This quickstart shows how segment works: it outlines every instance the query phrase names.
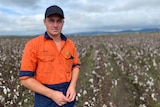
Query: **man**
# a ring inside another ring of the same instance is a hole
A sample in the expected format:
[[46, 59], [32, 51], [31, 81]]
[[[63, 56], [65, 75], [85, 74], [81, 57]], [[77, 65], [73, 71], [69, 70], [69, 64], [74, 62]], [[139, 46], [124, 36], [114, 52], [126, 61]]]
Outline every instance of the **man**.
[[25, 46], [22, 58], [19, 77], [22, 84], [26, 87], [35, 92], [35, 94], [34, 107], [73, 107], [75, 104], [76, 88], [76, 84], [78, 77], [79, 73], [80, 63], [75, 47], [74, 43], [61, 33], [62, 28], [64, 23], [64, 17], [63, 10], [59, 7], [55, 5], [54, 5], [47, 8], [45, 13], [44, 24], [46, 26], [46, 30], [45, 34], [39, 36], [29, 41]]

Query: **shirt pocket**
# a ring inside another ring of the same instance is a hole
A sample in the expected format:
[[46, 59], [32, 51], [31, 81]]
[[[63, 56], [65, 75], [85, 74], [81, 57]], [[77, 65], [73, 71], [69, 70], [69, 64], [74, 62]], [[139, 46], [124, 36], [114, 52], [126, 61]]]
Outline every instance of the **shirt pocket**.
[[38, 72], [42, 73], [45, 72], [43, 73], [49, 72], [47, 73], [52, 72], [54, 65], [53, 63], [54, 59], [54, 55], [40, 55], [38, 58], [38, 64], [37, 71], [40, 71]]
[[64, 60], [66, 67], [65, 65], [66, 69], [66, 72], [71, 72], [73, 64], [74, 57], [73, 56], [71, 53], [72, 52], [67, 52], [69, 51], [62, 53], [62, 57], [63, 55], [65, 62]]

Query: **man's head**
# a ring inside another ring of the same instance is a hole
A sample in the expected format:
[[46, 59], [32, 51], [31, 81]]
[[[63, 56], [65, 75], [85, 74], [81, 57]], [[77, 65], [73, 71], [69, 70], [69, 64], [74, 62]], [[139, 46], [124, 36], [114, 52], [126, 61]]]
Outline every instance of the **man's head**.
[[53, 37], [58, 36], [60, 36], [61, 31], [63, 27], [64, 21], [64, 17], [63, 10], [59, 7], [55, 5], [48, 7], [46, 10], [45, 14], [44, 23], [46, 27], [46, 29], [49, 35]]
[[63, 18], [64, 18], [64, 14], [62, 9], [59, 7], [55, 5], [51, 6], [46, 9], [45, 15], [45, 18], [51, 15], [56, 14], [62, 17]]

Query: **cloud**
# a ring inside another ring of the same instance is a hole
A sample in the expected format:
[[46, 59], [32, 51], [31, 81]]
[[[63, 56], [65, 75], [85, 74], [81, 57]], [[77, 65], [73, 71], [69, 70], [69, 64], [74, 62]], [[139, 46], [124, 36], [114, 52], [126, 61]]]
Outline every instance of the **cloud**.
[[54, 0], [29, 0], [25, 1], [19, 0], [1, 0], [0, 3], [0, 21], [1, 19], [0, 26], [0, 35], [5, 34], [23, 35], [23, 34], [27, 35], [31, 35], [43, 33], [45, 30], [45, 28], [43, 24], [44, 13], [46, 8], [51, 5], [55, 4], [60, 6], [64, 11], [65, 17], [65, 22], [63, 32], [66, 33], [70, 33], [90, 31], [111, 31], [116, 30], [131, 29], [149, 27], [159, 27], [160, 25], [160, 13], [159, 15], [160, 7], [159, 8], [160, 1], [158, 0], [122, 0], [124, 1], [119, 0], [109, 1], [103, 0], [99, 1], [95, 0], [77, 0], [79, 1], [71, 0], [58, 0], [60, 1]]
[[33, 7], [37, 4], [39, 0], [29, 0], [25, 1], [21, 0], [1, 0], [0, 3], [4, 5], [4, 6], [13, 7], [23, 8], [21, 9], [31, 7], [33, 6]]

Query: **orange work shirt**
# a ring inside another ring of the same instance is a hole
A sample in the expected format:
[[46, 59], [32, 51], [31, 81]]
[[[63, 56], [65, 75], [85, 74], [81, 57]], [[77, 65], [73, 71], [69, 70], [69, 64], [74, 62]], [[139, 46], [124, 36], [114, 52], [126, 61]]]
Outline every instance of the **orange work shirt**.
[[35, 77], [36, 80], [43, 84], [57, 84], [65, 82], [70, 82], [73, 68], [76, 67], [80, 68], [80, 61], [78, 57], [74, 43], [72, 41], [62, 34], [61, 35], [62, 42], [61, 43], [61, 50], [58, 50], [58, 49], [52, 38], [50, 38], [46, 31], [44, 35], [41, 35], [27, 42], [27, 43], [25, 46], [22, 58], [19, 77], [21, 79], [25, 79], [31, 77]]

